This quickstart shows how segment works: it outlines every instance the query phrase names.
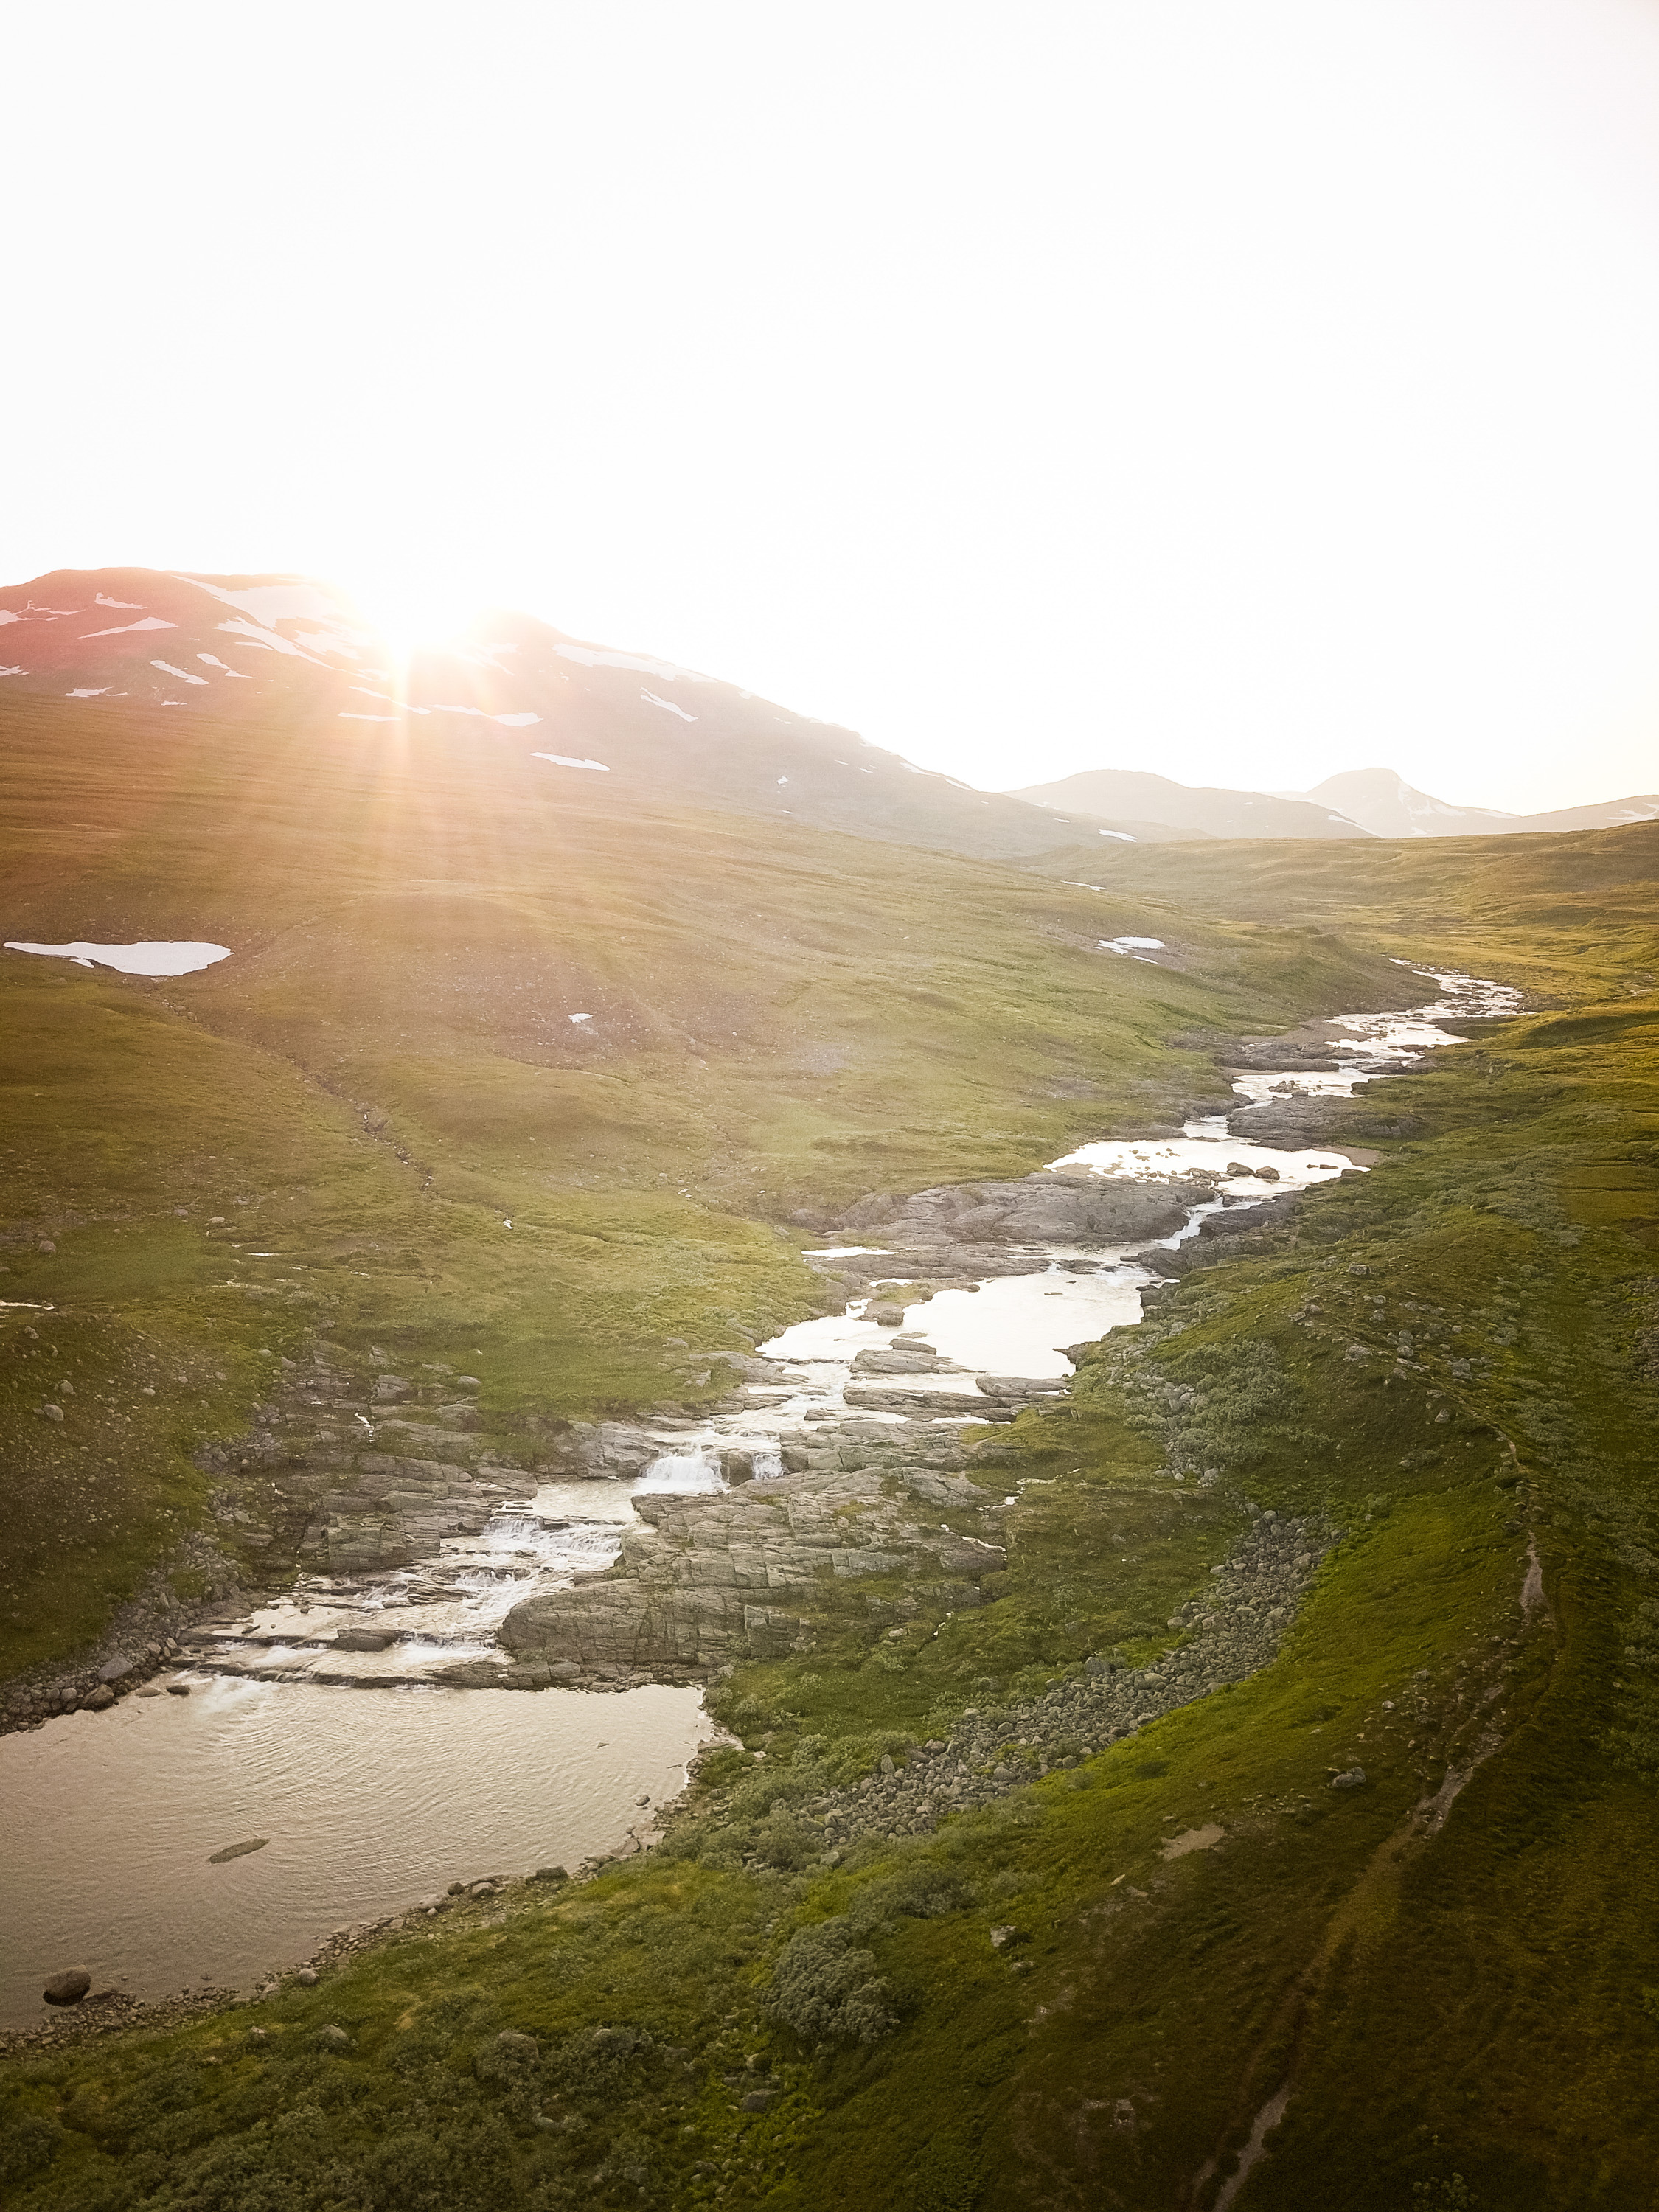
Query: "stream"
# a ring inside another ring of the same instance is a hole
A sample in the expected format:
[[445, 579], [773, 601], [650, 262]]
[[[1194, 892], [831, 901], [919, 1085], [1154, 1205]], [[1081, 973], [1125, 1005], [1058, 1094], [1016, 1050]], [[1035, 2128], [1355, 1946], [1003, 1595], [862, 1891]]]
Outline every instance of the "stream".
[[[1364, 1170], [1344, 1152], [1255, 1143], [1240, 1123], [1291, 1098], [1340, 1096], [1461, 1041], [1440, 1020], [1515, 1012], [1518, 993], [1450, 972], [1431, 973], [1441, 995], [1425, 1007], [1319, 1024], [1318, 1067], [1234, 1070], [1235, 1109], [1190, 1121], [1178, 1137], [1085, 1144], [1048, 1167], [1117, 1179], [1184, 1179], [1193, 1187], [1185, 1224], [1172, 1236], [1117, 1248], [1026, 1247], [1023, 1267], [904, 1307], [902, 1279], [878, 1279], [839, 1314], [795, 1324], [758, 1349], [771, 1372], [744, 1385], [742, 1407], [658, 1432], [663, 1451], [635, 1480], [553, 1482], [490, 1515], [480, 1534], [445, 1540], [438, 1559], [382, 1577], [305, 1574], [283, 1602], [228, 1616], [198, 1632], [191, 1661], [103, 1713], [72, 1712], [0, 1741], [0, 1792], [27, 1814], [0, 1832], [0, 1869], [11, 1934], [0, 1965], [0, 2027], [39, 2024], [45, 1974], [83, 1966], [100, 1988], [148, 2000], [204, 1986], [243, 1988], [313, 1950], [343, 1923], [369, 1925], [457, 1882], [650, 1847], [652, 1810], [679, 1793], [697, 1747], [718, 1736], [697, 1688], [652, 1682], [542, 1695], [447, 1685], [436, 1677], [459, 1660], [500, 1657], [495, 1630], [514, 1604], [608, 1565], [642, 1494], [723, 1489], [722, 1454], [743, 1450], [759, 1483], [781, 1479], [789, 1443], [862, 1423], [976, 1425], [993, 1411], [975, 1377], [984, 1370], [1060, 1392], [1073, 1368], [1064, 1350], [1141, 1319], [1143, 1292], [1161, 1276], [1151, 1255], [1190, 1241], [1210, 1214]], [[880, 1411], [847, 1398], [860, 1353], [892, 1348], [939, 1355], [936, 1368], [904, 1376], [908, 1410]], [[879, 1247], [829, 1247], [808, 1260], [879, 1259]], [[257, 1838], [263, 1847], [216, 1865], [211, 1855]]]

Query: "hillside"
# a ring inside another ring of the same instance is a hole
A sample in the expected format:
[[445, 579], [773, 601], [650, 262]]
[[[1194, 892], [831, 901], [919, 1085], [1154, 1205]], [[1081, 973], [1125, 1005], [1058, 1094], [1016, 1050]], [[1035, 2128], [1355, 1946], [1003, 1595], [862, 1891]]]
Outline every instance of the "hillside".
[[1370, 834], [1335, 806], [1283, 794], [1188, 786], [1148, 772], [1106, 769], [1081, 772], [1053, 782], [1021, 788], [1009, 795], [1066, 815], [1079, 815], [1145, 835], [1141, 825], [1158, 825], [1164, 833], [1228, 839], [1244, 838], [1350, 840]]
[[523, 613], [491, 614], [450, 642], [401, 658], [344, 595], [318, 580], [283, 576], [179, 576], [140, 568], [56, 572], [0, 593], [0, 697], [96, 702], [100, 716], [180, 712], [253, 731], [303, 721], [377, 757], [376, 736], [392, 728], [443, 744], [462, 738], [526, 764], [527, 776], [559, 787], [604, 777], [622, 808], [684, 803], [990, 858], [1036, 857], [1063, 835], [1043, 811], [962, 784], [726, 683], [643, 653], [577, 641]]
[[1546, 833], [1613, 828], [1659, 817], [1659, 794], [1650, 793], [1572, 808], [1520, 815], [1494, 810], [1455, 806], [1413, 787], [1390, 769], [1375, 768], [1334, 775], [1306, 793], [1279, 795], [1336, 807], [1377, 837], [1462, 836]]
[[[268, 1275], [283, 1312], [416, 1341], [459, 1329], [498, 1406], [563, 1413], [651, 1400], [669, 1387], [662, 1339], [735, 1342], [806, 1310], [821, 1289], [781, 1238], [791, 1215], [884, 1188], [1020, 1170], [1105, 1127], [1127, 1130], [1217, 1086], [1205, 1059], [1170, 1042], [1186, 1031], [1388, 1000], [1393, 972], [1323, 931], [1216, 925], [914, 848], [896, 872], [888, 847], [792, 824], [642, 800], [608, 778], [550, 775], [529, 751], [428, 724], [350, 735], [301, 712], [230, 723], [57, 702], [13, 702], [0, 787], [8, 862], [7, 939], [36, 944], [183, 939], [228, 946], [230, 957], [192, 975], [153, 981], [6, 951], [10, 1215], [3, 1249], [13, 1296], [75, 1311], [117, 1367], [121, 1328], [177, 1331], [191, 1420], [234, 1426], [256, 1370], [228, 1365], [230, 1340], [270, 1338], [257, 1316], [226, 1322], [224, 1279]], [[106, 1605], [80, 1554], [64, 1552], [45, 1500], [26, 1556], [56, 1595], [49, 1606], [21, 1581], [10, 1632], [21, 1653], [67, 1648]], [[156, 1533], [136, 1503], [102, 1524], [129, 1577]], [[224, 1248], [242, 1204], [276, 1259], [256, 1264]], [[1101, 942], [1149, 926], [1166, 965], [1122, 960]], [[200, 1480], [163, 1452], [146, 1498]], [[26, 1394], [13, 1410], [32, 1466], [46, 1444]]]
[[[708, 1407], [761, 1340], [850, 1293], [800, 1253], [1069, 1150], [1237, 1107], [1230, 1074], [1312, 1017], [1418, 1003], [1429, 962], [1522, 985], [1530, 1010], [1317, 1117], [1370, 1170], [1232, 1216], [1129, 1326], [1079, 1346], [1066, 1395], [1017, 1395], [940, 1474], [873, 1446], [823, 1474], [831, 1528], [806, 1638], [769, 1644], [765, 1537], [732, 1558], [756, 1598], [757, 1633], [706, 1679], [730, 1743], [705, 1755], [650, 1854], [440, 1899], [333, 1946], [312, 1978], [181, 2002], [117, 2033], [74, 2014], [0, 2064], [0, 2174], [22, 2212], [535, 2212], [845, 2202], [884, 2212], [1013, 2212], [1024, 2206], [1646, 2209], [1659, 2142], [1659, 1948], [1640, 1875], [1659, 1845], [1654, 1475], [1659, 825], [1530, 839], [1079, 841], [1015, 866], [914, 841], [751, 805], [760, 738], [738, 711], [684, 787], [619, 769], [641, 671], [610, 669], [549, 749], [613, 759], [609, 775], [538, 760], [540, 732], [429, 714], [343, 724], [333, 668], [236, 710], [13, 694], [0, 778], [6, 939], [46, 945], [191, 939], [228, 956], [162, 980], [1, 951], [8, 1194], [0, 1331], [9, 1532], [0, 1690], [70, 1661], [158, 1565], [179, 1589], [291, 1577], [295, 1531], [237, 1461], [259, 1432], [280, 1474], [326, 1377], [471, 1369], [483, 1438], [530, 1462], [566, 1420]], [[719, 1510], [783, 1525], [796, 1493], [756, 1482]], [[972, 1594], [902, 1546], [978, 1558]], [[663, 1513], [640, 1552], [681, 1540]], [[1208, 1672], [1225, 1636], [1249, 1662]]]

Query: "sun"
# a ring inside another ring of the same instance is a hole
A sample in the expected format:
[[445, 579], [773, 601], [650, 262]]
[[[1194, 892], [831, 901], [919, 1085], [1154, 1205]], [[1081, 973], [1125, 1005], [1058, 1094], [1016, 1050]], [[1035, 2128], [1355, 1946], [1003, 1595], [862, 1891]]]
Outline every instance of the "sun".
[[467, 625], [471, 599], [430, 578], [390, 574], [361, 581], [351, 595], [394, 670], [406, 669], [412, 657], [450, 644]]

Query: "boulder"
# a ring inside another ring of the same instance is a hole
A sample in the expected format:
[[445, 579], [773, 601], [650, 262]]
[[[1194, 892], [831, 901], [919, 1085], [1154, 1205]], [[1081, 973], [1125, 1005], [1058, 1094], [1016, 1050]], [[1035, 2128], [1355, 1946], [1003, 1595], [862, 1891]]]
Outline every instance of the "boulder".
[[365, 1652], [378, 1652], [387, 1649], [396, 1639], [393, 1632], [359, 1628], [347, 1628], [337, 1632], [334, 1639], [333, 1648], [343, 1650]]
[[46, 1981], [42, 1993], [45, 2002], [54, 2006], [65, 2007], [78, 2003], [90, 1990], [92, 1978], [88, 1972], [77, 1969], [64, 1971], [53, 1975]]
[[99, 1670], [100, 1682], [114, 1683], [122, 1680], [134, 1671], [135, 1662], [129, 1657], [115, 1654]]
[[496, 2038], [496, 2047], [505, 2055], [515, 2059], [532, 2063], [538, 2063], [541, 2056], [539, 2044], [535, 2037], [520, 2032], [507, 2030], [500, 2033]]
[[107, 1683], [100, 1683], [88, 1696], [81, 1701], [82, 1709], [95, 1711], [106, 1710], [116, 1703], [116, 1692]]

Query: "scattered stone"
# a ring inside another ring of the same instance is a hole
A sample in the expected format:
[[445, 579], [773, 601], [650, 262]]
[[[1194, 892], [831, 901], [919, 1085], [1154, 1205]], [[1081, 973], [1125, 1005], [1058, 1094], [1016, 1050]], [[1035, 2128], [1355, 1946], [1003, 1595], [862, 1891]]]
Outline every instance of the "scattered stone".
[[99, 1669], [99, 1680], [105, 1683], [113, 1683], [122, 1680], [133, 1673], [135, 1662], [129, 1657], [116, 1654]]
[[307, 1987], [315, 1986], [320, 1978], [317, 1970], [307, 1966], [297, 1971], [293, 1978], [298, 1984]]
[[749, 2092], [741, 2100], [740, 2109], [748, 2112], [762, 2113], [769, 2110], [775, 2100], [776, 2093], [768, 2088]]
[[507, 2030], [500, 2033], [496, 2039], [497, 2048], [509, 2056], [534, 2063], [540, 2062], [540, 2045], [535, 2037], [520, 2032]]
[[1334, 1790], [1348, 1790], [1367, 1786], [1367, 1777], [1363, 1768], [1357, 1766], [1350, 1770], [1334, 1775], [1330, 1778], [1328, 1786]]
[[42, 1993], [45, 2002], [54, 2006], [67, 2007], [79, 2003], [91, 1988], [92, 1978], [88, 1972], [78, 1969], [62, 1972], [52, 1976], [46, 1981]]
[[329, 2024], [318, 2030], [313, 2039], [318, 2045], [328, 2050], [343, 2051], [351, 2046], [352, 2038], [337, 2024]]
[[191, 1686], [187, 1682], [175, 1681], [164, 1686], [166, 1694], [175, 1697], [188, 1697], [191, 1693]]
[[50, 1421], [60, 1423], [65, 1419], [62, 1407], [53, 1403], [44, 1403], [38, 1409], [40, 1414]]
[[96, 1711], [106, 1710], [117, 1702], [115, 1692], [107, 1683], [101, 1683], [81, 1702], [82, 1709]]

